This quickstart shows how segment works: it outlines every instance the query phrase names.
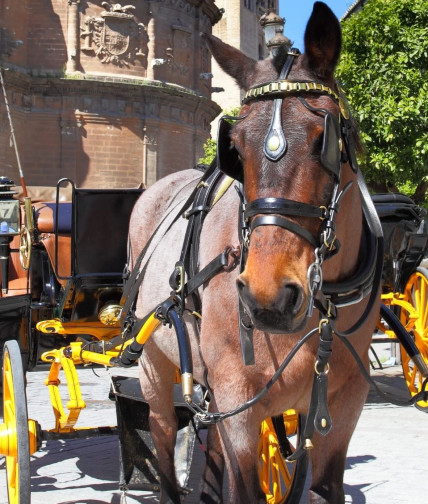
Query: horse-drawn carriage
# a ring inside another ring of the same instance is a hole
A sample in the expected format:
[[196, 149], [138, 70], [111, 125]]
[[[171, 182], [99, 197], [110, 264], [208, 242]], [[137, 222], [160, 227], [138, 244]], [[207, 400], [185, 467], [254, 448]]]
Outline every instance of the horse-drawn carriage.
[[[29, 333], [20, 329], [16, 334], [7, 333], [3, 374], [4, 423], [2, 427], [2, 452], [7, 458], [9, 502], [29, 502], [29, 458], [43, 440], [77, 436], [96, 436], [118, 431], [95, 428], [74, 428], [81, 410], [85, 405], [80, 394], [78, 375], [74, 366], [85, 363], [108, 364], [119, 355], [123, 340], [117, 345], [110, 343], [122, 333], [116, 319], [123, 288], [123, 274], [126, 263], [126, 249], [127, 221], [141, 190], [89, 190], [72, 187], [72, 201], [61, 201], [61, 189], [66, 181], [59, 181], [56, 202], [36, 202], [20, 206], [24, 216], [19, 233], [15, 233], [11, 243], [8, 274], [0, 304], [5, 313], [2, 322], [10, 322], [15, 329], [24, 327]], [[391, 325], [387, 327], [384, 321], [380, 326], [383, 331], [402, 342], [403, 371], [412, 396], [421, 390], [426, 373], [417, 366], [428, 364], [427, 315], [428, 272], [419, 266], [427, 247], [427, 234], [423, 219], [424, 211], [402, 195], [376, 195], [374, 199], [381, 218], [388, 247], [385, 256], [382, 299], [390, 306], [400, 306], [398, 314], [405, 328], [403, 340], [403, 329], [388, 318], [389, 310], [382, 312]], [[117, 402], [118, 425], [123, 437], [120, 441], [122, 453], [121, 484], [123, 488], [157, 489], [159, 483], [156, 473], [146, 469], [156, 467], [155, 456], [148, 434], [147, 446], [140, 440], [136, 449], [134, 433], [142, 429], [149, 433], [147, 404], [143, 401], [135, 379], [115, 376], [111, 395]], [[288, 440], [298, 435], [301, 420], [295, 411], [286, 411], [281, 419], [274, 417], [263, 422], [260, 432], [260, 476], [270, 503], [294, 502], [288, 499], [291, 492], [298, 500], [306, 472], [306, 463], [300, 460], [297, 468], [284, 462], [294, 449]], [[55, 416], [55, 428], [42, 433], [36, 421], [27, 420], [23, 369], [32, 369], [43, 352], [42, 359], [52, 363], [48, 379]], [[185, 443], [192, 445], [194, 437], [190, 424], [193, 413], [186, 409], [176, 390], [176, 401]], [[58, 378], [60, 370], [64, 370], [70, 396], [65, 413], [62, 403]], [[188, 478], [189, 460], [176, 461], [186, 467], [182, 472], [183, 489]], [[17, 300], [23, 309], [16, 312], [10, 309], [10, 299]], [[205, 405], [200, 387], [195, 389], [199, 404]], [[3, 190], [10, 191], [10, 184], [3, 179]], [[426, 401], [418, 401], [417, 406], [426, 410]], [[152, 331], [157, 322], [153, 321], [147, 331]], [[103, 256], [105, 246], [112, 254]], [[57, 333], [64, 342], [56, 338], [49, 340]], [[281, 483], [273, 489], [274, 480]]]
[[[116, 401], [121, 449], [121, 487], [161, 488], [161, 502], [179, 502], [187, 483], [189, 467], [187, 456], [178, 460], [174, 453], [188, 453], [195, 434], [191, 427], [209, 427], [207, 460], [201, 502], [221, 502], [222, 471], [227, 468], [230, 502], [298, 503], [306, 475], [307, 453], [311, 452], [313, 502], [343, 502], [342, 480], [347, 445], [369, 388], [361, 374], [368, 371], [368, 351], [379, 311], [384, 256], [382, 227], [355, 160], [356, 131], [345, 100], [332, 78], [340, 47], [340, 27], [329, 9], [317, 1], [306, 32], [304, 57], [296, 51], [280, 51], [274, 59], [256, 63], [212, 36], [205, 39], [214, 56], [247, 92], [235, 128], [223, 119], [219, 131], [217, 162], [203, 172], [186, 169], [158, 182], [135, 203], [142, 190], [88, 190], [72, 187], [71, 203], [60, 202], [63, 180], [57, 186], [55, 202], [37, 204], [26, 199], [22, 220], [18, 204], [9, 191], [1, 224], [10, 259], [3, 259], [1, 310], [10, 330], [3, 352], [4, 423], [0, 432], [0, 452], [6, 456], [9, 502], [30, 503], [29, 458], [43, 439], [85, 434], [75, 426], [83, 404], [75, 365], [131, 366], [140, 358], [140, 384], [123, 376], [112, 380], [111, 395]], [[395, 208], [388, 207], [380, 218], [388, 222], [398, 215], [404, 223], [406, 239], [399, 242], [392, 224], [393, 284], [385, 283], [384, 301], [398, 305], [405, 331], [392, 309], [381, 309], [385, 331], [393, 330], [411, 361], [403, 359], [406, 379], [416, 404], [426, 406], [427, 349], [426, 270], [417, 268], [426, 250], [427, 236], [423, 211], [405, 199]], [[24, 368], [30, 369], [39, 358], [52, 364], [47, 381], [56, 421], [53, 431], [41, 431], [36, 421], [27, 419]], [[59, 370], [64, 369], [70, 397], [65, 412], [59, 391]], [[68, 338], [65, 345], [45, 349], [41, 356], [37, 346], [54, 335]], [[99, 435], [102, 431], [88, 428], [87, 435]], [[179, 442], [185, 449], [173, 450]]]
[[[381, 317], [378, 326], [379, 332], [400, 343], [400, 358], [406, 383], [411, 395], [414, 396], [423, 389], [427, 374], [426, 366], [428, 362], [428, 286], [427, 251], [428, 245], [426, 211], [417, 205], [408, 197], [398, 194], [373, 195], [377, 212], [381, 220], [385, 242], [384, 260], [382, 282], [382, 298]], [[428, 403], [425, 399], [415, 403], [417, 408], [428, 411]], [[402, 326], [396, 323], [395, 317], [399, 318]]]

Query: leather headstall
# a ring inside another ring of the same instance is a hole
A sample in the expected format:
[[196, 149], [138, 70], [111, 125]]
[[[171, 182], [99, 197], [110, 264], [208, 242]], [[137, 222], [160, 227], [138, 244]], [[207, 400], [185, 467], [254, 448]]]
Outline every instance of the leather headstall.
[[[314, 247], [315, 261], [308, 269], [308, 278], [310, 293], [308, 316], [311, 316], [315, 305], [321, 313], [331, 313], [332, 307], [331, 300], [327, 300], [322, 289], [322, 262], [338, 252], [340, 244], [335, 234], [335, 222], [341, 201], [352, 183], [348, 183], [344, 188], [340, 188], [342, 165], [347, 162], [355, 173], [359, 173], [353, 139], [353, 127], [347, 102], [339, 87], [333, 89], [321, 83], [305, 81], [298, 82], [286, 80], [299, 51], [292, 49], [288, 55], [278, 80], [251, 88], [244, 94], [243, 104], [256, 100], [269, 98], [273, 100], [272, 118], [263, 145], [264, 156], [273, 162], [277, 162], [286, 154], [287, 148], [286, 131], [284, 134], [281, 117], [283, 100], [290, 96], [295, 96], [308, 111], [324, 118], [324, 130], [321, 151], [321, 164], [334, 180], [333, 188], [329, 204], [325, 208], [283, 198], [262, 198], [247, 202], [241, 190], [241, 199], [240, 234], [242, 238], [241, 249], [241, 272], [244, 270], [251, 234], [257, 226], [278, 226], [288, 230], [309, 242]], [[232, 121], [243, 121], [248, 115], [237, 117], [223, 116], [218, 127], [217, 158], [218, 166], [224, 173], [244, 184], [244, 172], [242, 163], [238, 153], [231, 141]], [[375, 267], [365, 267], [359, 270], [359, 276], [350, 280], [344, 287], [350, 287], [351, 291], [344, 291], [327, 284], [336, 300], [343, 299], [346, 304], [359, 301], [362, 295], [366, 295], [373, 282]], [[240, 300], [240, 327], [241, 345], [244, 364], [254, 364], [254, 353], [252, 341], [252, 322]], [[329, 96], [338, 106], [337, 115], [324, 108], [317, 108], [309, 104], [304, 98], [304, 94]], [[315, 236], [303, 227], [289, 218], [295, 216], [322, 219], [319, 236]], [[371, 224], [374, 218], [371, 211], [367, 210], [369, 203], [365, 201], [363, 206], [365, 221], [369, 220], [367, 242], [376, 241], [374, 255], [379, 258], [378, 231], [375, 240], [370, 240], [370, 232], [379, 226]], [[365, 198], [360, 185], [365, 183], [359, 174], [360, 190]]]

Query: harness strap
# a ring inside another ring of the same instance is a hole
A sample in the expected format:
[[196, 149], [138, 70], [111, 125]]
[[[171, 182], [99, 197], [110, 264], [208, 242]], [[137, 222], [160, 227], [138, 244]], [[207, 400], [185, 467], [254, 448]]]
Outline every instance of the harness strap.
[[208, 213], [210, 209], [210, 207], [208, 206], [198, 205], [200, 206], [192, 207], [192, 209], [188, 211], [183, 214], [183, 217], [187, 219], [193, 215], [198, 213], [203, 212]]
[[[253, 333], [254, 327], [252, 321], [243, 304], [240, 296], [238, 296], [238, 323], [242, 358], [245, 366], [255, 364], [255, 358], [253, 342]], [[245, 199], [242, 190], [242, 185], [239, 187], [235, 186], [240, 199], [240, 206], [238, 220], [238, 234], [241, 246], [240, 267], [240, 274], [244, 270], [247, 259], [248, 251], [248, 238], [250, 230], [248, 226], [248, 222], [245, 216]]]
[[[270, 127], [265, 138], [264, 147], [265, 156], [272, 161], [276, 162], [284, 155], [287, 149], [287, 143], [282, 126], [282, 117], [281, 119], [283, 97], [279, 98], [275, 98], [273, 104], [273, 112]], [[279, 78], [282, 80], [288, 76], [295, 59], [300, 53], [299, 49], [292, 48], [288, 53], [287, 58], [281, 71]]]
[[362, 375], [369, 384], [374, 387], [379, 395], [385, 398], [391, 403], [400, 406], [411, 406], [422, 400], [423, 401], [428, 401], [428, 378], [425, 378], [420, 391], [408, 400], [401, 400], [389, 393], [381, 390], [382, 384], [378, 383], [372, 379], [353, 346], [350, 342], [348, 338], [344, 336], [334, 328], [334, 332], [344, 344], [352, 355], [356, 362]]
[[258, 216], [253, 219], [251, 223], [251, 231], [253, 231], [256, 227], [261, 226], [278, 226], [285, 229], [290, 231], [300, 236], [309, 242], [314, 248], [318, 247], [319, 243], [313, 236], [313, 235], [301, 226], [289, 220], [284, 217], [275, 215], [266, 215], [262, 216]]
[[222, 174], [219, 170], [214, 170], [212, 173], [197, 185], [197, 190], [194, 196], [193, 202], [190, 210], [183, 215], [188, 218], [189, 222], [186, 231], [180, 256], [180, 261], [184, 264], [187, 274], [191, 277], [194, 275], [197, 269], [199, 245], [199, 237], [202, 225], [207, 213], [207, 209], [209, 210], [208, 202], [214, 188]]
[[227, 268], [229, 263], [229, 259], [230, 248], [227, 248], [215, 258], [206, 266], [199, 272], [187, 281], [183, 288], [183, 293], [185, 297], [194, 293], [197, 289], [219, 273]]
[[238, 301], [239, 323], [239, 329], [241, 348], [241, 352], [244, 365], [251, 365], [255, 364], [255, 358], [253, 340], [253, 335], [254, 327], [252, 322], [243, 305], [240, 296]]
[[322, 219], [326, 217], [326, 209], [318, 206], [295, 201], [283, 198], [277, 198], [272, 197], [268, 198], [262, 198], [254, 200], [246, 205], [245, 214], [245, 218], [250, 218], [258, 214], [271, 214], [288, 215], [310, 217]]
[[[122, 307], [121, 321], [123, 321], [128, 314], [137, 297], [140, 286], [144, 278], [146, 269], [149, 261], [147, 259], [145, 266], [140, 270], [142, 262], [145, 257], [150, 246], [160, 230], [170, 215], [168, 212], [157, 227], [140, 253], [137, 259], [133, 269], [129, 277], [125, 283], [120, 303]], [[187, 209], [191, 206], [200, 187], [216, 170], [216, 162], [214, 161], [201, 178], [199, 182], [166, 229], [164, 235], [170, 230], [175, 223]]]
[[[361, 279], [363, 286], [370, 288], [370, 295], [365, 310], [355, 324], [347, 330], [343, 332], [338, 332], [335, 328], [335, 333], [339, 336], [346, 337], [354, 333], [363, 325], [379, 295], [378, 291], [381, 284], [383, 261], [384, 242], [382, 229], [379, 217], [377, 213], [360, 169], [357, 171], [358, 183], [362, 199], [363, 210], [367, 218], [367, 222], [375, 238], [376, 246], [376, 258], [374, 266], [368, 278]], [[359, 293], [358, 298], [353, 300], [353, 303], [363, 298], [362, 293]], [[369, 293], [365, 292], [366, 296]]]

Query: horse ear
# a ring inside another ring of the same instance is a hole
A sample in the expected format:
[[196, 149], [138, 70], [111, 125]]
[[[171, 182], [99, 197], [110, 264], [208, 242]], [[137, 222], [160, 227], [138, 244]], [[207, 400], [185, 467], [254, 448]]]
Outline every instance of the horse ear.
[[304, 38], [305, 46], [305, 57], [310, 69], [320, 77], [325, 78], [333, 77], [332, 76], [340, 55], [341, 45], [341, 30], [339, 22], [334, 14], [328, 6], [322, 2], [315, 2], [312, 13], [307, 25]]
[[248, 57], [243, 53], [237, 49], [223, 42], [218, 38], [212, 35], [205, 33], [201, 33], [201, 37], [207, 44], [208, 48], [219, 65], [226, 73], [236, 80], [237, 84], [243, 89], [248, 89], [251, 85], [251, 76], [253, 73], [256, 63], [256, 61]]

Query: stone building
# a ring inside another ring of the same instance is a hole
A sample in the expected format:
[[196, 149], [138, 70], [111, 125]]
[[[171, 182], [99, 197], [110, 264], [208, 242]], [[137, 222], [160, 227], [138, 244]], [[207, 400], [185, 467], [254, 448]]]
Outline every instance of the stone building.
[[352, 15], [360, 11], [364, 6], [367, 2], [367, 0], [355, 0], [348, 8], [347, 10], [342, 17], [341, 20], [342, 21], [348, 18]]
[[[256, 60], [268, 57], [268, 50], [265, 43], [263, 30], [260, 24], [260, 17], [269, 11], [278, 12], [278, 0], [216, 0], [216, 4], [222, 12], [222, 17], [213, 28], [213, 34], [233, 46], [239, 49], [248, 56]], [[213, 77], [212, 81], [213, 91], [218, 92], [212, 96], [221, 106], [223, 110], [229, 110], [240, 105], [243, 93], [232, 78], [223, 72], [214, 59], [212, 65]], [[216, 133], [216, 123], [214, 123], [212, 133], [214, 137]]]
[[[20, 158], [27, 185], [54, 185], [61, 177], [69, 177], [80, 187], [133, 187], [143, 182], [148, 185], [166, 174], [195, 165], [203, 152], [203, 145], [210, 132], [210, 123], [221, 109], [211, 98], [211, 57], [200, 37], [199, 32], [210, 32], [222, 15], [213, 0], [130, 0], [125, 4], [96, 0], [0, 0], [0, 60]], [[0, 174], [19, 180], [16, 156], [10, 145], [10, 128], [3, 96], [0, 92]]]

